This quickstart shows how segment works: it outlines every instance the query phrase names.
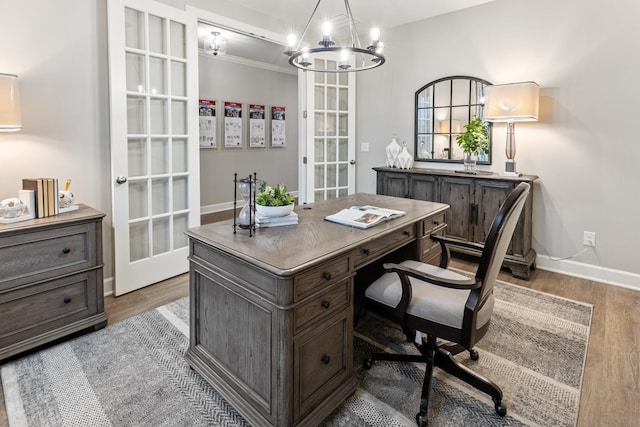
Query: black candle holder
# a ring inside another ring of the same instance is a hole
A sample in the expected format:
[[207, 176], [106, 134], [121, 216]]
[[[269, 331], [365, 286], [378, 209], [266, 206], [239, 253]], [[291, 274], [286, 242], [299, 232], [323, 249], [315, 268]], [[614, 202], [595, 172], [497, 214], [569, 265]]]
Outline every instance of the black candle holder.
[[[253, 175], [249, 175], [245, 178], [238, 179], [238, 174], [234, 172], [234, 216], [233, 229], [235, 234], [238, 228], [246, 230], [249, 230], [249, 236], [252, 237], [256, 228], [255, 221], [255, 211], [257, 187], [258, 185], [257, 175], [254, 171]], [[241, 210], [240, 214], [236, 216], [237, 208], [237, 194], [239, 188], [240, 190], [240, 194], [245, 204]]]

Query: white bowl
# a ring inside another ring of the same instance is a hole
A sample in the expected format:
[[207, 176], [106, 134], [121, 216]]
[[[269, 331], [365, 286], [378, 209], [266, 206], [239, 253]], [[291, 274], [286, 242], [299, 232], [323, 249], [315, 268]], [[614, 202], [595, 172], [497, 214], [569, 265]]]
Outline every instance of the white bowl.
[[256, 204], [256, 209], [258, 214], [264, 217], [280, 217], [288, 215], [293, 211], [294, 204], [287, 205], [283, 206], [265, 206]]

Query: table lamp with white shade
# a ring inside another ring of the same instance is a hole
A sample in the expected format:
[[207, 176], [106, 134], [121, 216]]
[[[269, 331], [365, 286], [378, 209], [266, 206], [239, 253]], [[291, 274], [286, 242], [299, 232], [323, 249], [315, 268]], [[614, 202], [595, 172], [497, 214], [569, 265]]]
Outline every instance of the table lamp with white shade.
[[539, 99], [539, 87], [537, 83], [533, 82], [520, 82], [507, 84], [487, 86], [485, 90], [485, 97], [484, 120], [491, 122], [503, 122], [507, 123], [507, 129], [506, 146], [505, 150], [507, 159], [505, 166], [505, 171], [500, 174], [504, 176], [518, 176], [523, 175], [516, 171], [516, 165], [515, 161], [516, 149], [514, 129], [515, 122], [530, 121], [538, 121]]
[[0, 132], [7, 132], [18, 131], [22, 129], [22, 125], [18, 79], [17, 75], [0, 73]]

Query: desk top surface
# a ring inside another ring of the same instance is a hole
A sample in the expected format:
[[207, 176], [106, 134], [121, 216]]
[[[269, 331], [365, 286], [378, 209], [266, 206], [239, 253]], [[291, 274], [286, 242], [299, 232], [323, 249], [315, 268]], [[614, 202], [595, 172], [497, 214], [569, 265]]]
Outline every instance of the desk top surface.
[[[234, 235], [232, 219], [191, 228], [186, 232], [189, 237], [281, 276], [289, 276], [313, 265], [353, 249], [362, 244], [378, 238], [402, 228], [445, 211], [449, 206], [445, 204], [432, 202], [361, 193], [331, 200], [296, 206], [294, 210], [300, 218], [297, 225], [263, 228], [257, 228], [251, 238], [248, 231], [238, 228]], [[405, 211], [406, 215], [382, 223], [367, 229], [359, 229], [325, 221], [325, 217], [342, 209], [362, 205], [371, 205]]]

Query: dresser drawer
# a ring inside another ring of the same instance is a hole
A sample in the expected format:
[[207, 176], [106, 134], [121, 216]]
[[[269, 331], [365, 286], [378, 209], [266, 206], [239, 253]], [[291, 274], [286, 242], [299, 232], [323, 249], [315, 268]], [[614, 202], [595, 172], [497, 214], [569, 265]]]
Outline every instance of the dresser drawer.
[[337, 312], [342, 310], [348, 306], [351, 300], [352, 291], [348, 279], [332, 287], [322, 294], [296, 307], [294, 311], [294, 325], [296, 333], [315, 321], [329, 316]]
[[326, 287], [331, 285], [346, 277], [350, 270], [350, 256], [342, 256], [328, 261], [315, 268], [301, 274], [294, 279], [294, 300], [299, 301], [312, 294], [319, 291], [322, 287]]
[[399, 247], [415, 239], [415, 226], [411, 224], [399, 230], [362, 245], [355, 250], [355, 257], [354, 255], [356, 269], [363, 265], [373, 261], [382, 255], [389, 253], [390, 249], [395, 247]]
[[25, 287], [15, 291], [0, 293], [0, 313], [2, 313], [2, 322], [0, 322], [0, 346], [4, 346], [41, 332], [49, 330], [53, 327], [66, 324], [72, 321], [84, 318], [97, 312], [97, 298], [102, 298], [102, 295], [96, 295], [97, 270], [73, 275], [36, 285]]
[[309, 411], [335, 389], [352, 372], [352, 345], [348, 322], [350, 321], [346, 311], [327, 322], [323, 323], [323, 328], [317, 329], [294, 340], [295, 364], [294, 368], [295, 376], [294, 395], [295, 419]]
[[0, 246], [0, 290], [10, 287], [37, 280], [43, 280], [63, 274], [82, 270], [96, 265], [96, 247], [91, 245], [95, 240], [95, 223], [87, 223], [58, 228], [53, 230], [39, 231], [12, 236], [2, 240]]

